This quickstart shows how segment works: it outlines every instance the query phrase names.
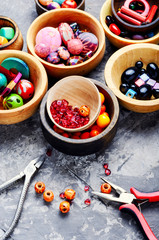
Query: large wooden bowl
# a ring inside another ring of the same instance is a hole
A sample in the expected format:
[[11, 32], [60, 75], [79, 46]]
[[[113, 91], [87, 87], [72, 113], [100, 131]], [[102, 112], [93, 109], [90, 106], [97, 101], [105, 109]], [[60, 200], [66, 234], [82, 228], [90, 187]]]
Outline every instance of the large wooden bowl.
[[[120, 26], [124, 28], [128, 31], [138, 33], [145, 33], [153, 31], [153, 29], [159, 26], [159, 11], [158, 9], [156, 14], [152, 22], [148, 24], [142, 25], [139, 26], [130, 24], [121, 19], [117, 14], [118, 9], [122, 7], [125, 1], [126, 0], [111, 0], [111, 2], [112, 12], [115, 19], [119, 25]], [[152, 0], [148, 1], [151, 9], [152, 5], [156, 5], [159, 6], [159, 0]]]
[[[52, 76], [57, 79], [72, 75], [85, 75], [96, 67], [101, 61], [104, 55], [105, 51], [105, 36], [104, 31], [101, 25], [97, 19], [91, 15], [81, 10], [73, 9], [61, 9], [50, 11], [41, 15], [35, 19], [29, 28], [27, 35], [27, 42], [28, 52], [35, 56], [44, 66], [48, 74]], [[70, 23], [77, 22], [80, 26], [81, 30], [86, 28], [90, 30], [94, 34], [95, 34], [99, 41], [99, 45], [97, 50], [93, 56], [89, 59], [82, 63], [72, 66], [59, 66], [55, 64], [51, 64], [40, 58], [36, 55], [34, 50], [35, 44], [35, 38], [39, 30], [47, 26], [57, 27], [61, 22], [65, 22]]]
[[105, 20], [107, 15], [109, 15], [113, 16], [112, 10], [111, 7], [111, 0], [106, 0], [101, 9], [100, 16], [100, 21], [102, 25], [105, 32], [106, 36], [111, 43], [118, 48], [120, 48], [131, 44], [144, 43], [153, 43], [158, 44], [159, 42], [159, 32], [156, 32], [155, 36], [152, 37], [147, 39], [141, 40], [136, 40], [126, 39], [122, 37], [116, 35], [112, 32], [111, 32], [106, 24]]
[[103, 84], [98, 81], [94, 80], [91, 79], [95, 85], [96, 85], [100, 92], [102, 92], [105, 96], [107, 104], [107, 111], [109, 112], [111, 120], [110, 124], [108, 126], [103, 132], [96, 136], [92, 138], [86, 139], [73, 139], [64, 137], [57, 133], [53, 130], [53, 124], [49, 117], [47, 113], [46, 105], [47, 99], [49, 92], [46, 94], [42, 101], [40, 108], [40, 116], [42, 129], [44, 136], [46, 139], [52, 146], [60, 151], [70, 155], [79, 155], [77, 156], [91, 154], [104, 149], [107, 147], [114, 137], [117, 129], [117, 125], [119, 114], [119, 105], [117, 100], [115, 96], [111, 90]]
[[[74, 76], [76, 75], [72, 76], [66, 77], [57, 82], [50, 90], [47, 99], [47, 111], [50, 118], [57, 126], [65, 131], [72, 132], [82, 131], [90, 127], [96, 120], [100, 112], [101, 108], [101, 100], [99, 92], [97, 88], [93, 82], [87, 78], [86, 78], [79, 76]], [[52, 116], [50, 109], [50, 107], [53, 101], [58, 100], [58, 99], [62, 100], [63, 99], [67, 100], [72, 107], [74, 108], [75, 106], [79, 108], [83, 105], [85, 105], [89, 107], [90, 108], [89, 121], [87, 124], [81, 127], [77, 128], [65, 128], [56, 123], [56, 122]]]
[[[49, 10], [45, 7], [40, 4], [39, 1], [40, 0], [35, 0], [36, 10], [39, 16], [40, 15], [43, 13], [50, 11], [51, 10]], [[85, 8], [85, 0], [76, 0], [77, 5], [77, 9], [79, 9], [84, 10]]]
[[1, 45], [0, 46], [0, 50], [12, 49], [15, 50], [22, 50], [23, 46], [23, 38], [20, 30], [16, 23], [16, 22], [9, 18], [8, 17], [0, 16], [0, 28], [5, 27], [12, 27], [14, 29], [15, 33], [15, 34], [12, 40], [10, 40], [7, 44]]
[[144, 69], [146, 67], [148, 63], [153, 62], [157, 64], [159, 67], [159, 47], [158, 45], [146, 43], [147, 44], [137, 44], [125, 47], [120, 49], [113, 54], [109, 59], [106, 64], [105, 69], [105, 80], [109, 88], [112, 90], [119, 100], [120, 104], [131, 111], [144, 113], [151, 112], [159, 110], [159, 99], [151, 100], [139, 100], [130, 98], [124, 95], [119, 89], [121, 82], [121, 76], [124, 70], [125, 70], [129, 67], [134, 66], [136, 61], [142, 61], [144, 65]]
[[18, 108], [7, 110], [2, 109], [2, 105], [0, 108], [0, 124], [12, 124], [20, 122], [30, 117], [34, 114], [38, 107], [41, 100], [45, 94], [47, 90], [48, 85], [48, 81], [46, 72], [42, 64], [34, 57], [27, 53], [21, 51], [15, 50], [2, 50], [4, 51], [0, 51], [0, 63], [5, 59], [9, 57], [15, 57], [19, 58], [25, 62], [29, 67], [30, 72], [30, 76], [29, 78], [32, 82], [34, 86], [35, 90], [34, 94], [31, 100], [26, 103], [22, 106]]

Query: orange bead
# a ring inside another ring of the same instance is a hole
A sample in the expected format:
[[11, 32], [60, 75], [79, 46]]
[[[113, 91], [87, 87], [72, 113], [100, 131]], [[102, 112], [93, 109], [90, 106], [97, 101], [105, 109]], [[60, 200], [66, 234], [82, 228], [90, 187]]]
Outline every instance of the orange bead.
[[93, 125], [91, 128], [91, 132], [92, 130], [96, 130], [100, 133], [104, 130], [97, 125]]
[[62, 213], [65, 213], [69, 212], [70, 208], [70, 203], [67, 201], [63, 201], [62, 203], [61, 201], [59, 208]]
[[107, 183], [103, 183], [101, 186], [101, 192], [104, 193], [109, 194], [111, 191], [111, 185]]
[[0, 36], [0, 45], [2, 45], [8, 43], [8, 40], [4, 37]]
[[45, 201], [49, 202], [53, 201], [54, 197], [54, 195], [52, 191], [50, 190], [48, 190], [43, 193], [43, 197]]
[[69, 200], [73, 200], [75, 197], [76, 192], [72, 189], [66, 189], [64, 193], [65, 198]]
[[90, 133], [90, 137], [94, 137], [98, 135], [100, 132], [97, 130], [91, 130]]
[[104, 104], [101, 106], [101, 110], [99, 115], [100, 115], [106, 111], [106, 106]]
[[105, 99], [105, 98], [104, 94], [100, 92], [99, 94], [100, 94], [101, 101], [101, 105], [104, 103]]
[[108, 116], [109, 118], [109, 114], [107, 112], [103, 112], [103, 114]]
[[102, 115], [98, 115], [100, 116], [98, 117], [96, 122], [99, 127], [104, 128], [108, 126], [110, 122], [110, 118], [105, 114], [100, 114]]
[[45, 184], [44, 183], [39, 181], [39, 182], [36, 183], [34, 187], [36, 192], [39, 193], [43, 193], [45, 190]]
[[88, 116], [90, 112], [90, 108], [88, 106], [84, 105], [82, 105], [79, 109], [79, 114], [84, 117]]
[[45, 6], [49, 5], [52, 1], [53, 0], [39, 0], [39, 3], [44, 6]]

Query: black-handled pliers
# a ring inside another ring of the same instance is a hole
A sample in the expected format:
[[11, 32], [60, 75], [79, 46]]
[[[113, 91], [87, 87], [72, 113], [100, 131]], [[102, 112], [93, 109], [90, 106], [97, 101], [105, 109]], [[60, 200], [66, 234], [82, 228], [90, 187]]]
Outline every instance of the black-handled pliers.
[[31, 161], [21, 173], [11, 179], [0, 186], [0, 192], [7, 188], [17, 181], [24, 177], [25, 177], [24, 184], [21, 194], [19, 202], [16, 210], [15, 215], [11, 224], [8, 230], [4, 233], [2, 237], [0, 237], [0, 240], [4, 240], [8, 238], [14, 229], [20, 217], [22, 210], [24, 202], [28, 188], [30, 184], [31, 179], [34, 174], [41, 166], [45, 160], [46, 156], [45, 154], [44, 154], [39, 157]]
[[130, 192], [132, 193], [129, 193], [124, 189], [110, 182], [103, 178], [101, 178], [103, 181], [111, 185], [112, 188], [118, 196], [119, 197], [117, 197], [110, 193], [111, 194], [102, 193], [93, 191], [92, 193], [100, 198], [105, 199], [109, 201], [112, 201], [124, 204], [119, 207], [119, 210], [124, 211], [124, 210], [131, 213], [136, 217], [140, 224], [144, 232], [147, 239], [152, 240], [157, 240], [157, 239], [151, 229], [143, 215], [139, 210], [138, 207], [139, 207], [141, 203], [148, 202], [158, 202], [159, 200], [159, 191], [150, 193], [144, 193], [140, 192], [134, 188], [130, 188]]

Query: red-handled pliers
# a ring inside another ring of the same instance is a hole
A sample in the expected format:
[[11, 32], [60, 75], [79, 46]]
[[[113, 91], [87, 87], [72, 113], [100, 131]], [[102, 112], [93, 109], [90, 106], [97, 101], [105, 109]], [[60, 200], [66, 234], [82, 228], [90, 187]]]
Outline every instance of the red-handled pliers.
[[129, 193], [124, 189], [110, 182], [103, 178], [101, 178], [103, 181], [111, 185], [112, 189], [120, 196], [117, 197], [111, 194], [102, 193], [92, 191], [94, 192], [91, 193], [101, 198], [105, 199], [109, 201], [112, 201], [124, 204], [119, 207], [119, 210], [124, 211], [124, 210], [134, 214], [137, 218], [146, 236], [149, 240], [157, 240], [157, 239], [151, 229], [143, 215], [139, 210], [138, 208], [141, 203], [148, 202], [158, 202], [159, 200], [159, 191], [150, 193], [144, 193], [140, 192], [134, 188], [130, 188], [130, 192], [132, 193]]

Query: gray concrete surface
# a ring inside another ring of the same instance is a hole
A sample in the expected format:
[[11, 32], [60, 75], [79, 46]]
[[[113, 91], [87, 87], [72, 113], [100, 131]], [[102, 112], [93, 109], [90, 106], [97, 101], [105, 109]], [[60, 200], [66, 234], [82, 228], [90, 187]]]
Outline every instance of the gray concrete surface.
[[[120, 107], [120, 115], [117, 134], [108, 148], [98, 153], [83, 157], [77, 157], [66, 155], [54, 149], [51, 157], [45, 161], [44, 165], [34, 177], [29, 188], [20, 220], [11, 236], [15, 240], [107, 240], [143, 240], [144, 238], [137, 223], [132, 216], [119, 212], [118, 208], [119, 204], [109, 204], [105, 205], [97, 199], [92, 199], [91, 205], [86, 207], [84, 200], [89, 197], [89, 193], [84, 192], [84, 184], [67, 171], [66, 166], [72, 169], [90, 184], [95, 190], [99, 190], [101, 183], [100, 177], [105, 177], [103, 163], [107, 162], [111, 171], [111, 175], [107, 178], [111, 181], [122, 186], [128, 191], [133, 186], [145, 192], [157, 191], [159, 180], [159, 112], [144, 114], [140, 114], [128, 111]], [[44, 138], [40, 127], [39, 110], [34, 116], [23, 122], [9, 126], [5, 125], [0, 125], [0, 184], [8, 180], [17, 174], [34, 158], [42, 154], [49, 145]], [[18, 25], [22, 33], [24, 40], [24, 46], [23, 50], [27, 52], [26, 39], [26, 33], [31, 23], [37, 16], [34, 1], [5, 0], [0, 2], [0, 14], [12, 18]], [[23, 180], [11, 188], [3, 192], [0, 196], [0, 228], [4, 229], [8, 228], [13, 218], [23, 185]], [[150, 225], [156, 236], [159, 240], [159, 203], [153, 203], [142, 206], [142, 212]], [[76, 190], [76, 197], [72, 205], [69, 214], [65, 215], [61, 215], [58, 208], [61, 201], [58, 194], [67, 188], [72, 188]], [[106, 51], [103, 59], [99, 66], [87, 76], [100, 81], [104, 83], [104, 68], [109, 56], [116, 50], [106, 39]], [[34, 189], [34, 184], [38, 181], [44, 181], [47, 189], [52, 189], [56, 198], [51, 204], [47, 204], [43, 201], [42, 196], [36, 196]], [[98, 19], [104, 0], [86, 0], [86, 11], [90, 13]]]

